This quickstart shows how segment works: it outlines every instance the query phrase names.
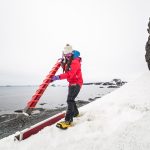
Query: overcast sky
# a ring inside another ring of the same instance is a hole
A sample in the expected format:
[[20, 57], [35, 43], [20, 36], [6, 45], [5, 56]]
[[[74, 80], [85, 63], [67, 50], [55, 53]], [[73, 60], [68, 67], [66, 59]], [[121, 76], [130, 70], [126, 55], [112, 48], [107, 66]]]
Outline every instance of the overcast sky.
[[150, 15], [150, 0], [0, 0], [0, 85], [6, 85], [10, 84], [14, 85], [29, 84], [40, 84], [51, 69], [55, 63], [57, 59], [61, 57], [62, 51], [66, 43], [72, 44], [73, 48], [80, 51], [83, 60], [82, 62], [82, 66], [84, 81], [97, 81], [108, 80], [114, 78], [119, 78], [127, 80], [133, 79], [148, 70], [145, 60], [145, 45], [148, 38], [147, 26]]

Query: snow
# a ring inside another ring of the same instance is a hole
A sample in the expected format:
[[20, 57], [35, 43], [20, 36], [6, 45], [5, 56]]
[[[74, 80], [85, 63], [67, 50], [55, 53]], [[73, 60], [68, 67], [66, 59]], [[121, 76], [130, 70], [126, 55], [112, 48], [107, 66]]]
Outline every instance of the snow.
[[55, 125], [46, 128], [39, 132], [38, 134], [34, 135], [28, 139], [20, 142], [16, 141], [14, 143], [13, 139], [14, 135], [8, 137], [0, 140], [0, 149], [7, 150], [51, 150], [75, 150], [79, 149], [86, 150], [150, 150], [150, 91], [149, 93], [150, 85], [150, 72], [147, 72], [135, 81], [128, 83], [122, 87], [93, 102], [89, 104], [84, 106], [80, 109], [81, 115], [79, 118], [74, 118], [74, 126], [65, 131], [59, 129], [55, 127]]

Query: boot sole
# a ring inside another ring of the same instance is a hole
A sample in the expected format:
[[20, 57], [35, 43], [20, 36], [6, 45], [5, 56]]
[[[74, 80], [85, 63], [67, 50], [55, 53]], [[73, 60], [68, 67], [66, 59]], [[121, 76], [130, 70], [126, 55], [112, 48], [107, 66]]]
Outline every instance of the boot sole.
[[58, 124], [56, 126], [57, 128], [65, 130], [69, 128], [68, 127], [64, 127], [66, 128], [62, 127], [62, 125]]
[[69, 129], [67, 128], [71, 127], [71, 125], [67, 127], [63, 127], [63, 125], [59, 123], [57, 123], [56, 126], [57, 127], [61, 129], [67, 130], [65, 129]]

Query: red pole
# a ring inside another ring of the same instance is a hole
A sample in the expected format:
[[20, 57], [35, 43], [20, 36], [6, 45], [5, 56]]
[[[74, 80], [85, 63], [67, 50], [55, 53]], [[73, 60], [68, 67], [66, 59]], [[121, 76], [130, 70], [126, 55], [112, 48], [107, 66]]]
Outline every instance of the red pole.
[[48, 87], [49, 83], [53, 82], [52, 81], [52, 78], [58, 70], [59, 69], [61, 64], [61, 60], [58, 60], [57, 62], [46, 77], [45, 81], [44, 79], [43, 82], [39, 87], [38, 89], [32, 97], [27, 104], [27, 106], [24, 110], [24, 112], [30, 115], [33, 109], [33, 107], [34, 109], [36, 105], [46, 89]]

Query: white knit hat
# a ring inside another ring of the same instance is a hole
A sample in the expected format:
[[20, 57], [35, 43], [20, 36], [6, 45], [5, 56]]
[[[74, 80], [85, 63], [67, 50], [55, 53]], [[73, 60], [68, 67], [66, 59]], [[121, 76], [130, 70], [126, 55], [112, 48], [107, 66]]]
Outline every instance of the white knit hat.
[[71, 45], [67, 44], [66, 45], [64, 48], [64, 49], [63, 53], [66, 54], [72, 53], [73, 50]]

